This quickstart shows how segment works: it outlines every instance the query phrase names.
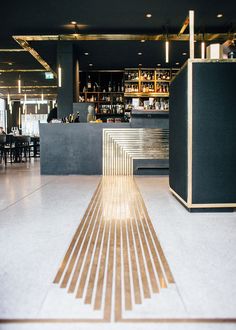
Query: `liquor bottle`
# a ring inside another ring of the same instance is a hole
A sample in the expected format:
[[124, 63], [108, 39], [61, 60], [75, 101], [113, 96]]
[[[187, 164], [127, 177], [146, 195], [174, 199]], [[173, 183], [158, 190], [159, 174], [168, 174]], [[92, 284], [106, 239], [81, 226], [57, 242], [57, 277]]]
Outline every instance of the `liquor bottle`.
[[111, 82], [109, 80], [108, 88], [108, 92], [111, 92], [112, 90]]
[[92, 87], [91, 79], [89, 75], [88, 77], [87, 84], [87, 88], [89, 91]]
[[121, 90], [120, 83], [118, 83], [117, 90], [117, 92], [120, 92]]

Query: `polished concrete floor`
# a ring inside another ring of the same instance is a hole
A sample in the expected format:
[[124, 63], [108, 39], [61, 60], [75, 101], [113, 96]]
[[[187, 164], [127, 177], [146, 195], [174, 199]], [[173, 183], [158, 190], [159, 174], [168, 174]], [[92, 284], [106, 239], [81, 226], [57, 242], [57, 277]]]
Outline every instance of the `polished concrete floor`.
[[6, 168], [0, 167], [0, 329], [173, 329], [236, 329], [236, 213], [211, 213], [189, 214], [168, 191], [168, 176], [152, 176], [105, 178], [94, 176], [39, 176], [39, 160], [29, 164], [15, 164]]

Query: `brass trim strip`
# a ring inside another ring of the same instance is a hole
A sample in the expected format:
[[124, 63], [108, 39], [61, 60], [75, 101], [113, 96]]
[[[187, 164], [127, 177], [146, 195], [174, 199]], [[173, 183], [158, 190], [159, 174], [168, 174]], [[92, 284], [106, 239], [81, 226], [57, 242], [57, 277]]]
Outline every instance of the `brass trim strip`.
[[90, 275], [87, 291], [85, 299], [85, 304], [91, 304], [92, 302], [92, 295], [95, 288], [94, 289], [95, 282], [95, 278], [98, 268], [98, 261], [101, 249], [102, 238], [104, 234], [105, 222], [103, 219], [99, 230], [99, 234], [97, 242], [97, 244], [94, 257], [93, 260], [93, 264], [92, 269]]
[[135, 240], [135, 244], [136, 246], [138, 259], [140, 272], [141, 276], [141, 280], [143, 291], [144, 298], [151, 298], [151, 295], [148, 283], [144, 260], [142, 252], [140, 240], [138, 234], [137, 225], [134, 219], [132, 217], [131, 222], [132, 226]]
[[170, 269], [169, 265], [165, 256], [163, 250], [159, 241], [156, 233], [150, 218], [145, 204], [140, 191], [136, 182], [134, 182], [136, 187], [138, 191], [139, 192], [138, 197], [141, 203], [143, 211], [144, 211], [145, 218], [152, 236], [162, 264], [164, 268], [167, 279], [170, 284], [171, 284], [175, 283], [174, 278]]
[[47, 70], [43, 69], [0, 69], [0, 72], [3, 73], [19, 72], [44, 72]]
[[[166, 41], [166, 34], [151, 34], [153, 35], [147, 34], [79, 34], [73, 33], [75, 34], [48, 35], [21, 35], [13, 36], [14, 40], [29, 41], [90, 41], [99, 40], [104, 41], [108, 40], [115, 41], [126, 41], [124, 40], [131, 41], [139, 41], [143, 39], [151, 41]], [[228, 33], [204, 33], [204, 41], [221, 40], [226, 40], [230, 37]], [[173, 41], [189, 41], [189, 34], [168, 34], [168, 40]], [[231, 36], [232, 40], [236, 38], [236, 33], [232, 33]], [[200, 39], [199, 35], [195, 33], [195, 40]]]
[[130, 266], [128, 256], [128, 245], [126, 233], [126, 224], [123, 220], [121, 226], [122, 230], [123, 250], [123, 258], [124, 278], [125, 298], [125, 310], [132, 310], [131, 290], [130, 275]]
[[0, 52], [25, 52], [28, 50], [20, 48], [18, 49], [0, 49]]
[[142, 302], [141, 296], [140, 285], [138, 276], [138, 272], [137, 263], [134, 245], [131, 228], [130, 221], [131, 223], [132, 219], [127, 219], [126, 222], [128, 236], [128, 240], [131, 263], [132, 275], [133, 282], [134, 298], [135, 304], [141, 304]]
[[90, 209], [93, 205], [95, 200], [98, 195], [98, 194], [101, 189], [101, 183], [100, 181], [94, 193], [90, 202], [82, 219], [75, 233], [63, 260], [60, 266], [56, 276], [53, 282], [54, 283], [56, 284], [59, 283], [65, 270], [67, 264], [69, 260], [69, 258], [73, 250], [77, 240], [81, 232], [81, 230], [84, 225], [90, 210]]
[[34, 48], [32, 48], [26, 40], [18, 37], [13, 36], [14, 39], [20, 46], [31, 54], [45, 69], [45, 70], [53, 73], [54, 77], [56, 77], [57, 79], [57, 75], [54, 71], [49, 65], [38, 53]]
[[[166, 318], [144, 319], [123, 319], [119, 319], [119, 323], [177, 323], [175, 324], [182, 323], [201, 323], [224, 324], [232, 324], [236, 323], [236, 318], [188, 318], [190, 319], [184, 318]], [[55, 323], [69, 323], [67, 324], [76, 323], [107, 323], [107, 321], [103, 319], [79, 319], [73, 318], [69, 319], [41, 318], [35, 319], [33, 318], [21, 319], [0, 319], [0, 324], [12, 324], [16, 323], [21, 324], [37, 324], [50, 323], [48, 324]]]
[[[42, 86], [36, 85], [38, 86], [23, 86], [20, 88], [24, 89], [28, 88], [35, 89], [44, 89], [57, 88], [57, 86]], [[16, 89], [19, 87], [17, 86], [0, 86], [0, 89]]]
[[122, 315], [122, 294], [121, 289], [122, 291], [121, 284], [121, 280], [122, 276], [121, 271], [121, 222], [122, 221], [118, 220], [116, 222], [116, 275], [115, 294], [115, 322], [119, 321], [121, 319]]
[[[75, 264], [78, 253], [81, 247], [81, 244], [84, 239], [87, 229], [90, 230], [94, 223], [94, 219], [92, 217], [93, 210], [92, 207], [89, 211], [87, 219], [80, 234], [79, 240], [78, 240], [76, 244], [70, 260], [68, 264], [67, 269], [63, 278], [61, 285], [62, 288], [66, 288], [67, 285], [72, 272]], [[75, 278], [77, 272], [75, 271], [70, 285], [69, 292], [73, 292], [76, 283]], [[98, 200], [100, 200], [100, 195], [99, 197], [98, 193], [94, 201], [97, 205]], [[76, 266], [77, 271], [79, 271], [78, 268], [78, 264], [77, 262]]]
[[105, 271], [106, 265], [108, 246], [108, 241], [110, 229], [110, 222], [107, 222], [106, 225], [104, 238], [102, 252], [101, 256], [99, 272], [98, 277], [96, 292], [94, 307], [95, 310], [100, 310], [102, 305], [102, 296], [104, 284]]
[[192, 141], [192, 124], [193, 126], [192, 119], [193, 103], [193, 98], [192, 87], [193, 89], [192, 82], [192, 74], [193, 70], [191, 62], [188, 62], [188, 78], [187, 86], [188, 104], [187, 123], [188, 127], [187, 136], [187, 147], [188, 151], [187, 168], [187, 180], [188, 184], [187, 199], [187, 204], [189, 208], [192, 203]]
[[185, 31], [189, 24], [189, 17], [187, 16], [178, 34], [178, 36], [182, 35]]
[[[96, 212], [95, 218], [95, 225], [93, 229], [93, 233], [91, 239], [89, 243], [88, 249], [86, 254], [85, 263], [83, 266], [83, 268], [81, 270], [81, 277], [77, 291], [76, 298], [82, 298], [83, 296], [86, 280], [88, 275], [89, 267], [92, 261], [92, 253], [94, 249], [97, 238], [100, 225], [102, 219], [101, 214], [102, 216], [102, 208], [100, 205], [100, 208], [98, 212]], [[87, 235], [88, 238], [90, 238], [89, 236]], [[81, 268], [80, 266], [79, 269]]]
[[113, 283], [114, 261], [114, 252], [115, 246], [114, 242], [115, 228], [115, 223], [114, 219], [111, 219], [111, 230], [109, 242], [109, 248], [108, 265], [106, 282], [105, 301], [104, 319], [108, 321], [108, 322], [111, 321], [112, 311], [112, 297], [113, 289], [112, 291]]
[[[99, 208], [101, 205], [101, 198], [99, 195], [98, 203], [96, 206], [94, 211], [94, 215], [92, 214], [93, 210], [91, 210], [91, 217], [89, 217], [89, 221], [90, 221], [88, 230], [87, 231], [83, 231], [83, 237], [81, 234], [81, 239], [78, 243], [72, 256], [71, 262], [69, 265], [68, 270], [69, 270], [65, 277], [64, 278], [61, 287], [66, 287], [68, 283], [73, 267], [74, 267], [74, 270], [71, 282], [69, 286], [68, 293], [72, 293], [76, 290], [75, 289], [79, 276], [82, 272], [81, 267], [86, 257], [86, 252], [89, 245], [91, 236], [96, 226], [96, 221], [97, 215]], [[83, 243], [81, 251], [79, 255], [79, 258], [77, 259], [78, 253], [81, 247], [81, 244], [83, 240]], [[75, 298], [78, 298], [77, 294]], [[99, 206], [98, 208], [97, 206], [98, 204]]]

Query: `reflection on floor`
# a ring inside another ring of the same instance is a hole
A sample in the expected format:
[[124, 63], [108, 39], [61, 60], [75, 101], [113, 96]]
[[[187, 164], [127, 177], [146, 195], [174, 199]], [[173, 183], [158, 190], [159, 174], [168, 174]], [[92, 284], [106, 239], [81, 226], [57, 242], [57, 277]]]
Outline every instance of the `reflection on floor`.
[[[103, 310], [104, 320], [109, 321], [114, 319], [117, 321], [122, 319], [122, 310], [131, 311], [134, 304], [141, 304], [143, 300], [151, 297], [162, 289], [167, 288], [168, 283], [174, 283], [173, 277], [149, 217], [144, 203], [133, 177], [124, 177], [103, 177], [96, 191], [74, 236], [55, 279], [53, 283], [60, 283], [60, 288], [67, 288], [68, 293], [74, 293], [76, 298], [83, 299], [85, 304], [92, 304], [95, 310]], [[112, 303], [114, 295], [114, 304]]]
[[0, 171], [0, 330], [55, 330], [92, 330], [128, 330], [157, 330], [234, 330], [236, 326], [236, 213], [211, 213], [189, 214], [169, 192], [167, 176], [141, 176], [133, 178], [103, 178], [96, 176], [40, 176], [38, 160], [25, 164], [14, 164]]

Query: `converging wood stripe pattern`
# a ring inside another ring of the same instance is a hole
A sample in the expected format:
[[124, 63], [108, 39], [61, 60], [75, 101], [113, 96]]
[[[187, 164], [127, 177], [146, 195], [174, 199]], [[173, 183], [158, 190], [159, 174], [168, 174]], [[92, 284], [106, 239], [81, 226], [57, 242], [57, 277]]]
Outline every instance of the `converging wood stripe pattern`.
[[84, 304], [90, 304], [94, 310], [101, 310], [105, 321], [121, 321], [123, 311], [132, 311], [135, 304], [141, 304], [146, 299], [150, 299], [174, 282], [170, 269], [150, 219], [145, 205], [134, 178], [126, 176], [105, 176], [101, 180], [67, 251], [53, 283], [65, 289], [77, 299], [81, 299]]
[[107, 176], [114, 175], [118, 175], [133, 176], [133, 159], [155, 159], [164, 160], [169, 158], [169, 130], [160, 128], [138, 128], [126, 129], [119, 128], [121, 129], [103, 129], [103, 175]]

